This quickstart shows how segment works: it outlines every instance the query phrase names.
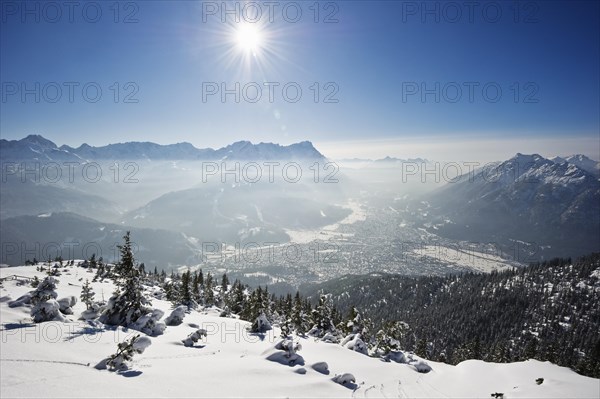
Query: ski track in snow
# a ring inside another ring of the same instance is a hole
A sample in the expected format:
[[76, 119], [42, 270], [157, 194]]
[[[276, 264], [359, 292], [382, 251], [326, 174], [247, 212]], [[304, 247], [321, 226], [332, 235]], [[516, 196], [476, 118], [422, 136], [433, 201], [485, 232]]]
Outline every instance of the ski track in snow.
[[194, 354], [177, 355], [171, 356], [160, 356], [148, 357], [140, 358], [140, 363], [144, 360], [166, 359], [177, 359], [188, 358], [201, 357], [215, 355], [221, 351], [212, 351], [214, 352], [210, 352]]
[[25, 362], [40, 363], [44, 363], [61, 364], [78, 365], [88, 367], [89, 367], [90, 363], [82, 363], [78, 362], [62, 361], [46, 360], [38, 359], [0, 359], [0, 362]]

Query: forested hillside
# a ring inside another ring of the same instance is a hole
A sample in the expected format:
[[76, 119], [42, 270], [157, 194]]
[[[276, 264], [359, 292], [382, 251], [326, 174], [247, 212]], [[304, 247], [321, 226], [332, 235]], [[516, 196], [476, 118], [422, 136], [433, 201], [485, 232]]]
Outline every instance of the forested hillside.
[[531, 358], [548, 361], [573, 368], [583, 374], [600, 377], [600, 254], [593, 254], [572, 262], [568, 259], [559, 259], [533, 264], [528, 267], [499, 273], [477, 274], [470, 273], [456, 276], [414, 278], [396, 275], [374, 274], [367, 276], [350, 276], [302, 289], [302, 294], [316, 298], [319, 292], [331, 293], [334, 304], [342, 314], [354, 306], [370, 317], [377, 329], [387, 321], [405, 321], [409, 326], [409, 333], [402, 336], [400, 347], [414, 350], [425, 357], [455, 364], [469, 358], [498, 362], [507, 362]]

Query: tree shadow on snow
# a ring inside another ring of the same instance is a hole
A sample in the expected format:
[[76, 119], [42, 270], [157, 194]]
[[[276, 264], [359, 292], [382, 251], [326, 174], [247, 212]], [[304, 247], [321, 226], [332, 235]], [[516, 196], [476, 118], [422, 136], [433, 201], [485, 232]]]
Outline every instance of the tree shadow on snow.
[[[202, 349], [206, 347], [206, 345], [198, 344], [196, 344], [192, 346], [188, 346], [187, 348], [196, 349]], [[172, 345], [184, 347], [186, 346], [181, 342], [171, 342]]]
[[355, 383], [353, 382], [348, 382], [344, 383], [337, 383], [340, 385], [347, 388], [352, 390], [356, 390], [358, 387], [359, 386]]
[[127, 370], [129, 371], [120, 372], [119, 375], [120, 375], [127, 378], [136, 377], [142, 374], [144, 372], [137, 370]]
[[32, 327], [35, 326], [35, 323], [5, 323], [7, 324], [3, 324], [3, 326], [0, 330], [1, 331], [12, 330], [22, 328]]
[[252, 336], [259, 337], [260, 341], [264, 341], [265, 339], [266, 334], [264, 333], [250, 333], [247, 335]]
[[71, 332], [67, 337], [65, 337], [64, 341], [69, 341], [75, 338], [85, 335], [90, 335], [101, 334], [107, 330], [104, 328], [91, 326], [87, 326], [80, 329], [81, 330]]

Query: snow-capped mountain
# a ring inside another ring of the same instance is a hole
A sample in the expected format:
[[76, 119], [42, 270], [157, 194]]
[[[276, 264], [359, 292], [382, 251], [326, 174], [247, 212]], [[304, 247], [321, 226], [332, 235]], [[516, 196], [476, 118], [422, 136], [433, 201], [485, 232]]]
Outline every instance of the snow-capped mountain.
[[270, 143], [262, 143], [254, 144], [248, 141], [240, 141], [219, 149], [206, 148], [200, 149], [187, 142], [166, 145], [162, 145], [150, 142], [132, 142], [111, 144], [104, 146], [94, 147], [84, 143], [76, 148], [65, 145], [59, 146], [39, 135], [31, 135], [19, 140], [0, 140], [0, 158], [4, 160], [25, 160], [52, 161], [135, 160], [139, 159], [158, 160], [290, 160], [321, 160], [325, 158], [308, 140], [286, 146]]
[[60, 161], [80, 161], [81, 158], [65, 149], [58, 148], [55, 143], [46, 139], [40, 135], [30, 135], [20, 140], [13, 140], [9, 141], [4, 139], [0, 139], [0, 159], [5, 160], [37, 160], [41, 162]]
[[600, 175], [600, 162], [595, 161], [584, 155], [580, 154], [570, 155], [572, 156], [562, 157], [555, 157], [550, 159], [556, 163], [568, 162], [572, 164], [597, 176]]
[[482, 168], [470, 175], [466, 174], [432, 193], [427, 199], [431, 203], [433, 214], [442, 215], [453, 222], [439, 227], [439, 231], [458, 237], [496, 242], [514, 242], [518, 240], [533, 242], [549, 254], [558, 255], [580, 254], [599, 250], [600, 234], [600, 183], [594, 175], [569, 162], [555, 162], [537, 154], [527, 155], [518, 153], [511, 159]]

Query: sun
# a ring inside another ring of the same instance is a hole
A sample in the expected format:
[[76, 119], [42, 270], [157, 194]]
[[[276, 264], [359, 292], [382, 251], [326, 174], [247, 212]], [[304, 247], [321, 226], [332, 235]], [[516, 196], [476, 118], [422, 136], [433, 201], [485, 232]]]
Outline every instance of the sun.
[[247, 53], [254, 55], [262, 48], [263, 44], [263, 39], [262, 34], [259, 28], [256, 24], [248, 23], [243, 23], [238, 26], [235, 31], [235, 42], [239, 49]]

